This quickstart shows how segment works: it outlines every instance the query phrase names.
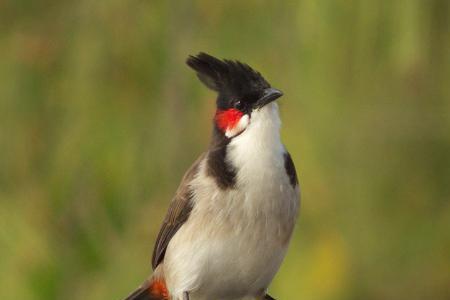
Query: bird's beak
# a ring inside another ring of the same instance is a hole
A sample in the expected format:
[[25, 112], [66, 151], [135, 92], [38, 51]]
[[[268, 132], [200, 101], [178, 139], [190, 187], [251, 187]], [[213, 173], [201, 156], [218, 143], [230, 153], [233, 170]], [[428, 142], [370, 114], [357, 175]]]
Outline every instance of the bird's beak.
[[273, 88], [268, 88], [264, 90], [263, 95], [257, 102], [256, 105], [259, 109], [260, 108], [277, 99], [283, 95], [283, 94], [280, 90]]

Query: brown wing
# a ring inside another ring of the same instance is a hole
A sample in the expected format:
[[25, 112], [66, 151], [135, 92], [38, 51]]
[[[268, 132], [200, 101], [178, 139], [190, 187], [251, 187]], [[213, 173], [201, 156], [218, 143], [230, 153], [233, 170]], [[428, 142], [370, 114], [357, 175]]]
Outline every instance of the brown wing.
[[152, 259], [152, 266], [154, 270], [164, 258], [166, 249], [171, 239], [181, 226], [186, 222], [193, 207], [192, 200], [192, 192], [190, 189], [190, 183], [198, 171], [199, 165], [202, 160], [205, 156], [203, 153], [185, 174], [171, 203], [158, 235], [153, 252]]

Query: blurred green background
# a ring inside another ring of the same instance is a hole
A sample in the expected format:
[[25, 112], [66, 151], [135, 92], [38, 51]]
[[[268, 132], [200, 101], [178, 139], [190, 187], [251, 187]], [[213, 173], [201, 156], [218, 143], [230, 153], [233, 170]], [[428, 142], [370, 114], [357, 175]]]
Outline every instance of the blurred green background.
[[241, 59], [261, 71], [272, 84], [286, 93], [281, 100], [282, 136], [295, 161], [302, 186], [303, 199], [301, 217], [287, 257], [271, 288], [271, 294], [281, 300], [384, 299], [450, 299], [450, 9], [448, 0], [396, 0], [361, 1], [341, 0], [263, 1], [184, 1], [0, 0], [0, 299], [121, 299], [140, 283], [150, 271], [150, 255], [162, 218], [181, 177], [189, 165], [208, 146], [215, 94], [203, 87], [184, 63], [187, 55], [205, 51], [220, 57]]

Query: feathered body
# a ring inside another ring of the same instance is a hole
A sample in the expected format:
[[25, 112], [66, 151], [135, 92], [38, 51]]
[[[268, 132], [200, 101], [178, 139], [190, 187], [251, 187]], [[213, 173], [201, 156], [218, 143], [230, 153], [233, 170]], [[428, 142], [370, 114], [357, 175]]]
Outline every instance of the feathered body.
[[[266, 292], [286, 253], [299, 210], [299, 188], [293, 163], [280, 138], [280, 122], [278, 106], [273, 100], [281, 95], [273, 95], [273, 90], [261, 75], [246, 65], [229, 61], [221, 61], [204, 54], [188, 59], [188, 64], [196, 70], [201, 80], [209, 87], [219, 92], [218, 103], [218, 113], [228, 114], [215, 121], [212, 141], [209, 150], [200, 157], [186, 174], [170, 207], [157, 241], [153, 257], [154, 274], [145, 283], [132, 299], [213, 300], [270, 299]], [[160, 282], [164, 285], [165, 291], [154, 292]]]

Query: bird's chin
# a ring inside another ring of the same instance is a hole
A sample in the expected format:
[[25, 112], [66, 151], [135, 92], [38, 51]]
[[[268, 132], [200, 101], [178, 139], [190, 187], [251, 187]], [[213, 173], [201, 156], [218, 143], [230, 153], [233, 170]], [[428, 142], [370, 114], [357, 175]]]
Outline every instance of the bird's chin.
[[237, 124], [232, 128], [228, 128], [225, 132], [225, 136], [228, 138], [233, 138], [239, 135], [244, 132], [250, 123], [250, 118], [248, 114], [246, 114], [242, 116]]

